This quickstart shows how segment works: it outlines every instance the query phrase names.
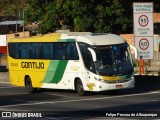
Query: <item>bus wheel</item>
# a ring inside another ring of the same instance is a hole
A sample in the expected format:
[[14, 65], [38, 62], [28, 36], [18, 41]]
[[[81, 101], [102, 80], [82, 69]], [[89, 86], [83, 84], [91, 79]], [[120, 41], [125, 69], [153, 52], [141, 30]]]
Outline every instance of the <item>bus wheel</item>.
[[32, 93], [36, 92], [36, 88], [33, 88], [32, 83], [30, 77], [27, 77], [25, 81], [25, 87], [28, 93]]
[[83, 96], [85, 95], [85, 91], [84, 90], [83, 85], [80, 79], [76, 82], [76, 93], [77, 91], [78, 95]]

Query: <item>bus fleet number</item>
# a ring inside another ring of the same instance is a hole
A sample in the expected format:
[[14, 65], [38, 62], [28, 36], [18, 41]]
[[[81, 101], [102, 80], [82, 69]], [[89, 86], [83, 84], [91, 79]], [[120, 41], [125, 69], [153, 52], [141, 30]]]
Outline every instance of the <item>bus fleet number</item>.
[[18, 67], [18, 63], [11, 63], [11, 66], [14, 67]]

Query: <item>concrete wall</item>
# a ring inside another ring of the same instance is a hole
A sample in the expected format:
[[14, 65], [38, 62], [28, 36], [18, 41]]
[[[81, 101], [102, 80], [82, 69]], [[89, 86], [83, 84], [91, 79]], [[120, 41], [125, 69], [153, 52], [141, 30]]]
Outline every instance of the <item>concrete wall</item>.
[[10, 84], [9, 77], [9, 73], [7, 72], [0, 72], [0, 83], [3, 83]]
[[7, 60], [7, 55], [4, 55], [0, 56], [0, 65], [3, 66], [7, 66], [8, 65]]
[[154, 23], [160, 23], [160, 13], [154, 13], [153, 15], [153, 19]]
[[19, 35], [19, 37], [28, 37], [29, 36], [29, 32], [27, 31], [23, 32], [20, 32], [11, 34], [7, 34], [7, 41], [8, 43], [11, 39], [16, 37], [16, 35]]

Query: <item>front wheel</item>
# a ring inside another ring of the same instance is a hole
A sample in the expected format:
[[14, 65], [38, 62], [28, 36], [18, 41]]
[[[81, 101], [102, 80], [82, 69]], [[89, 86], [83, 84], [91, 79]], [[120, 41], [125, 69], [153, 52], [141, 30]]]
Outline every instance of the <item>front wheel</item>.
[[25, 81], [25, 87], [27, 92], [29, 93], [33, 93], [37, 91], [37, 89], [35, 88], [33, 88], [32, 83], [30, 77], [27, 77]]
[[82, 80], [78, 80], [76, 83], [76, 93], [77, 91], [78, 95], [83, 96], [85, 95], [85, 93], [82, 82], [80, 81]]

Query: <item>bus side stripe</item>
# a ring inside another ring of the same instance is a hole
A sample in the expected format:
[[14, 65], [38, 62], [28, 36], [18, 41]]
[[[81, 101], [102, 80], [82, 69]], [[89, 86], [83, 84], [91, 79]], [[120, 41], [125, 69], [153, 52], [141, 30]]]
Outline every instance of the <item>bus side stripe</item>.
[[50, 63], [47, 71], [43, 81], [45, 83], [59, 83], [60, 82], [62, 78], [66, 67], [68, 62], [68, 60], [53, 60], [55, 61], [50, 61]]
[[59, 61], [59, 60], [52, 61], [52, 59], [49, 64], [48, 69], [46, 72], [46, 74], [43, 81], [45, 83], [50, 83], [52, 81], [55, 74], [55, 72], [57, 68]]
[[[62, 60], [64, 61], [59, 61], [59, 63], [56, 71], [55, 72], [54, 76], [51, 82], [52, 83], [56, 83], [54, 82], [59, 83], [60, 82], [64, 74], [68, 61], [69, 60]], [[55, 82], [55, 80], [56, 80], [56, 81]]]

